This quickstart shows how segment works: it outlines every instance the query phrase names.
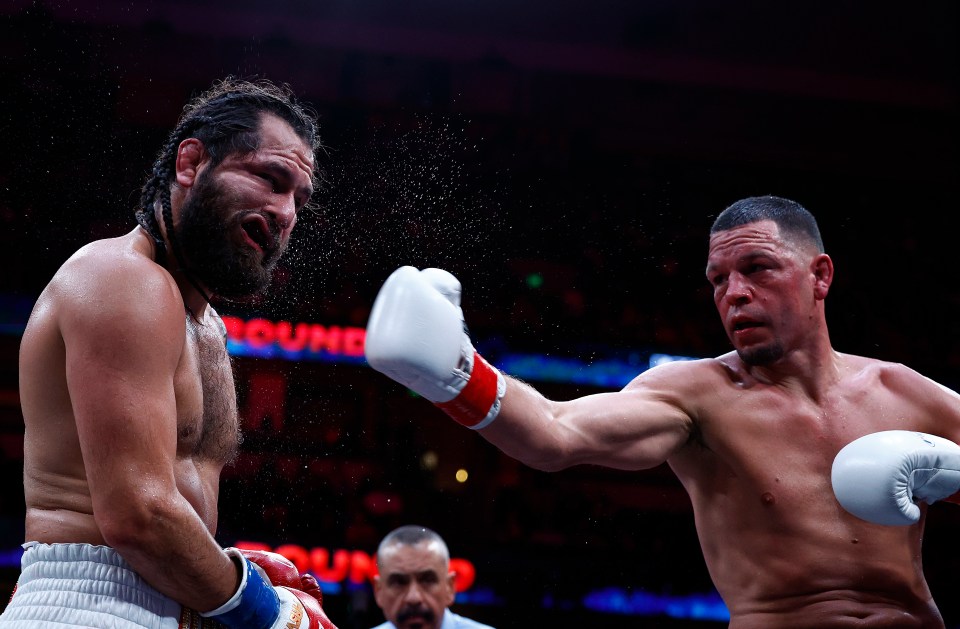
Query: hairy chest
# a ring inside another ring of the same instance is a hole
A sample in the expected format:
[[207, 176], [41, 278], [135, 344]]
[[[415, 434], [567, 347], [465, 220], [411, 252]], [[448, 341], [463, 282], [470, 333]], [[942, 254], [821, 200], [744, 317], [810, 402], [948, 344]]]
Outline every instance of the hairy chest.
[[203, 459], [227, 463], [236, 453], [239, 442], [239, 428], [235, 386], [230, 358], [227, 352], [222, 329], [219, 325], [199, 325], [188, 316], [183, 357], [176, 376], [175, 391], [178, 413], [178, 456], [185, 458]]

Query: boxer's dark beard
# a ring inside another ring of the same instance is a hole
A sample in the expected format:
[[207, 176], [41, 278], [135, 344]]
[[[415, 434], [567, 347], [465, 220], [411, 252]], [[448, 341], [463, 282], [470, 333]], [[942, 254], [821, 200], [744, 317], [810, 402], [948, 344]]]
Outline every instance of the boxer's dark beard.
[[739, 356], [744, 363], [751, 366], [766, 366], [774, 363], [781, 359], [784, 355], [783, 346], [778, 342], [767, 346], [749, 350], [737, 350]]
[[397, 623], [402, 624], [415, 617], [423, 618], [425, 624], [432, 625], [435, 620], [435, 615], [431, 609], [425, 607], [423, 608], [407, 608], [400, 612], [397, 617]]
[[[260, 253], [235, 241], [241, 218], [249, 213], [241, 210], [231, 213], [225, 208], [227, 193], [207, 172], [201, 174], [184, 203], [177, 226], [177, 235], [190, 272], [212, 292], [224, 298], [237, 300], [257, 294], [269, 286], [274, 268], [283, 249], [278, 246]], [[271, 230], [274, 242], [279, 242], [277, 225], [270, 217], [266, 217]]]

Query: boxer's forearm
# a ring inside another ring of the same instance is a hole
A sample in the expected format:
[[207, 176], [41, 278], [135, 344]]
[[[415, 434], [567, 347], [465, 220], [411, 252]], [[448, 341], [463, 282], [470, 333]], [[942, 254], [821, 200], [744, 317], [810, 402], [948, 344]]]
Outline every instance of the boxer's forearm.
[[511, 377], [506, 377], [506, 390], [497, 419], [488, 426], [478, 431], [481, 436], [509, 456], [533, 468], [545, 471], [555, 471], [573, 465], [575, 461], [566, 459], [572, 452], [566, 445], [567, 428], [557, 423], [557, 403], [549, 400], [532, 387]]
[[105, 541], [116, 549], [147, 583], [162, 593], [185, 606], [198, 611], [207, 611], [220, 605], [236, 591], [239, 579], [238, 569], [216, 541], [188, 501], [178, 493], [153, 497], [145, 495], [135, 504], [117, 505], [111, 514], [98, 519]]
[[[367, 328], [365, 355], [370, 366], [425, 397], [461, 424], [475, 430], [508, 455], [540, 470], [556, 470], [582, 463], [594, 463], [622, 469], [642, 469], [661, 464], [689, 440], [693, 423], [680, 396], [669, 393], [676, 388], [662, 376], [645, 394], [644, 385], [631, 383], [631, 391], [597, 394], [565, 402], [552, 401], [516, 379], [511, 379], [484, 360], [472, 345], [460, 306], [461, 284], [452, 274], [440, 269], [399, 268], [388, 277], [375, 300]], [[678, 375], [686, 381], [692, 377], [689, 372]]]

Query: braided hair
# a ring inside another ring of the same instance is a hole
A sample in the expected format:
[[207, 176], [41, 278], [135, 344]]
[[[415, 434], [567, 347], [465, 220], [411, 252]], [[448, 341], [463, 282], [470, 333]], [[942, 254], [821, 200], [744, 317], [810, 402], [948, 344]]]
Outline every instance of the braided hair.
[[187, 267], [174, 228], [170, 189], [175, 177], [176, 152], [181, 142], [188, 138], [197, 138], [211, 157], [211, 167], [215, 167], [226, 157], [237, 153], [246, 154], [256, 151], [260, 140], [258, 129], [262, 113], [271, 113], [286, 121], [314, 153], [320, 146], [315, 112], [297, 101], [288, 85], [277, 85], [265, 80], [245, 80], [227, 77], [187, 103], [176, 126], [163, 146], [142, 189], [138, 208], [135, 213], [137, 221], [156, 242], [158, 263], [164, 264], [167, 252], [154, 207], [159, 201], [162, 218], [173, 256], [181, 270], [208, 301], [206, 293], [200, 289]]

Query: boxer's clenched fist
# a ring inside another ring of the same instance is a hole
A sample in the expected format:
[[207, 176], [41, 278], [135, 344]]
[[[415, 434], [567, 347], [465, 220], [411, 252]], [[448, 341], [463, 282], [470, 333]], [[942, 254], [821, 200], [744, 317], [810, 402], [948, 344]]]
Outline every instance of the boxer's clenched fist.
[[216, 620], [230, 629], [336, 629], [335, 625], [328, 619], [321, 606], [322, 596], [315, 580], [309, 575], [301, 575], [293, 563], [281, 555], [267, 551], [229, 549], [225, 551], [242, 567], [241, 582], [236, 594], [221, 607], [200, 615]]
[[367, 329], [365, 352], [368, 363], [375, 369], [404, 385], [431, 401], [460, 423], [474, 429], [484, 428], [497, 417], [506, 387], [504, 376], [476, 352], [468, 336], [460, 304], [461, 283], [447, 271], [430, 267], [421, 271], [405, 265], [393, 272], [383, 285], [374, 303]]

